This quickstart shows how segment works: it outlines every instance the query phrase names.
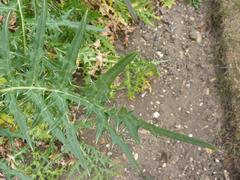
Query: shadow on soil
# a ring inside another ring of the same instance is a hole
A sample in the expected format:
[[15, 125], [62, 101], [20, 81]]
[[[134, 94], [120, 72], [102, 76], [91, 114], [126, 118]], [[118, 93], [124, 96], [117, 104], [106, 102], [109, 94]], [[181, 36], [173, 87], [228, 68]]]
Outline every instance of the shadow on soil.
[[214, 49], [214, 56], [215, 71], [217, 80], [216, 83], [216, 87], [221, 98], [221, 102], [224, 112], [224, 121], [222, 127], [223, 133], [221, 134], [222, 138], [222, 141], [224, 148], [228, 154], [225, 158], [224, 164], [230, 173], [232, 179], [236, 180], [240, 179], [240, 170], [239, 166], [240, 162], [240, 156], [238, 155], [239, 147], [238, 143], [235, 138], [237, 129], [236, 117], [234, 112], [235, 106], [234, 108], [233, 102], [235, 98], [234, 94], [232, 90], [231, 83], [229, 80], [229, 72], [227, 58], [226, 56], [227, 48], [226, 42], [224, 36], [223, 18], [224, 14], [221, 6], [221, 2], [211, 1], [211, 9], [212, 33], [215, 38], [216, 42]]

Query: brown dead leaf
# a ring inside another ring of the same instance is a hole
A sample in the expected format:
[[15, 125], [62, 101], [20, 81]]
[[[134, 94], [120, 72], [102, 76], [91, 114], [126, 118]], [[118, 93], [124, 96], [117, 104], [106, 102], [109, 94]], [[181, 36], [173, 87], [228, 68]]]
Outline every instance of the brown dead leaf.
[[99, 39], [93, 44], [93, 45], [95, 49], [99, 49], [101, 47], [101, 43]]
[[22, 140], [18, 139], [15, 139], [14, 142], [14, 146], [18, 148], [21, 148], [25, 146], [25, 144]]
[[106, 139], [105, 138], [101, 138], [99, 141], [100, 146], [101, 145], [106, 144]]
[[15, 12], [14, 11], [11, 15], [9, 23], [9, 29], [10, 31], [15, 32], [17, 27], [17, 17]]
[[4, 19], [4, 16], [0, 15], [0, 24], [2, 24]]
[[6, 179], [3, 173], [0, 171], [0, 180], [6, 180]]
[[96, 56], [96, 60], [95, 64], [92, 68], [90, 72], [89, 70], [89, 74], [93, 76], [96, 76], [96, 72], [99, 71], [101, 71], [103, 67], [104, 63], [106, 60], [106, 58], [107, 54], [102, 53], [99, 51], [98, 50], [98, 55]]
[[4, 146], [0, 146], [0, 157], [4, 157], [3, 158], [7, 156], [7, 153], [8, 149]]

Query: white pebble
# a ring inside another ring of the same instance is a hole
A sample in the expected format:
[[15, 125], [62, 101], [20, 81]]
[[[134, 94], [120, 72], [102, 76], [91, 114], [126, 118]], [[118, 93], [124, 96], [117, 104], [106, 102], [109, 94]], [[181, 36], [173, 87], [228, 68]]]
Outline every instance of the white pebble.
[[112, 156], [112, 152], [108, 152], [107, 155], [108, 156]]
[[138, 160], [138, 153], [134, 153], [134, 159], [137, 160]]
[[153, 118], [159, 118], [160, 117], [160, 113], [158, 112], [154, 112], [153, 114]]
[[168, 165], [165, 163], [163, 163], [162, 166], [164, 168]]
[[164, 56], [162, 52], [158, 51], [155, 53], [160, 57], [158, 58], [162, 58]]

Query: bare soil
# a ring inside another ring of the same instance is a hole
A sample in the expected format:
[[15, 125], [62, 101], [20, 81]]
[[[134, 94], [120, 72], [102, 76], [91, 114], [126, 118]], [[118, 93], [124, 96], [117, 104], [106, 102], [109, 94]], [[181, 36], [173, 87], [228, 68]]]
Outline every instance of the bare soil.
[[[122, 174], [114, 179], [140, 179], [163, 180], [167, 179], [176, 180], [213, 180], [217, 179], [222, 180], [236, 179], [240, 178], [229, 169], [231, 162], [228, 161], [228, 156], [222, 146], [221, 137], [223, 129], [224, 115], [224, 111], [218, 91], [218, 83], [215, 72], [216, 66], [214, 59], [216, 55], [215, 50], [216, 41], [212, 31], [210, 6], [206, 3], [198, 10], [182, 2], [178, 2], [172, 9], [158, 9], [162, 14], [162, 19], [156, 22], [154, 27], [146, 26], [137, 27], [135, 31], [131, 34], [128, 47], [123, 46], [121, 38], [116, 42], [116, 46], [120, 54], [125, 54], [131, 51], [137, 50], [144, 57], [159, 63], [158, 67], [161, 74], [160, 78], [155, 78], [152, 82], [152, 90], [139, 95], [132, 101], [128, 100], [124, 93], [120, 94], [116, 101], [116, 106], [125, 106], [131, 109], [138, 115], [142, 117], [147, 121], [162, 127], [202, 139], [214, 144], [219, 148], [219, 152], [214, 152], [194, 146], [164, 138], [157, 138], [143, 130], [139, 130], [142, 141], [141, 145], [136, 145], [129, 139], [129, 144], [131, 144], [135, 157], [140, 162], [141, 172], [137, 171], [127, 164], [122, 170]], [[116, 161], [121, 163], [127, 162], [124, 155], [119, 154], [114, 156]]]

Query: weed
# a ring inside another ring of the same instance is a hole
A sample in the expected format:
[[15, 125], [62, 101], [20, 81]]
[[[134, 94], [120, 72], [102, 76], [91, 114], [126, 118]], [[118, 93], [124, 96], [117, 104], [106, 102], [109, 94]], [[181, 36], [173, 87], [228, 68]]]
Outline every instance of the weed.
[[199, 8], [201, 4], [201, 0], [187, 0], [188, 3], [192, 5], [195, 9], [198, 9]]
[[171, 8], [175, 3], [175, 0], [159, 0], [163, 3], [163, 7]]

